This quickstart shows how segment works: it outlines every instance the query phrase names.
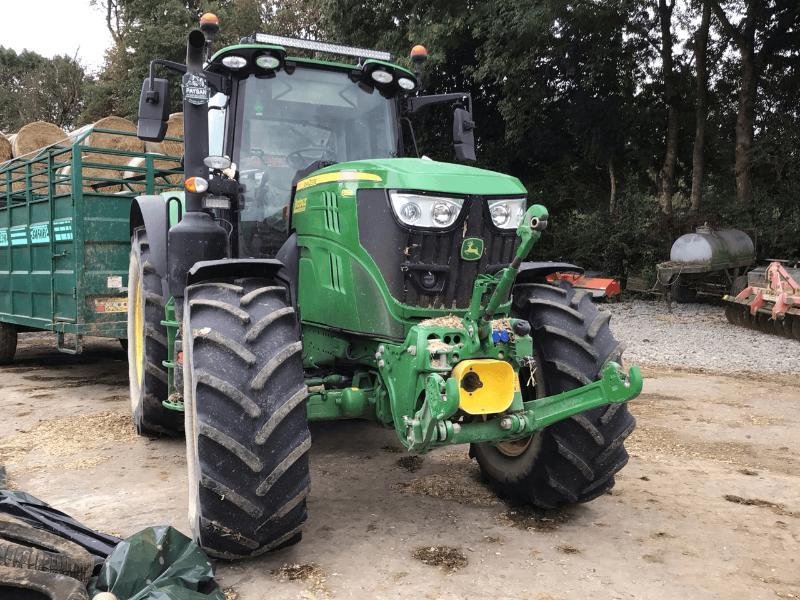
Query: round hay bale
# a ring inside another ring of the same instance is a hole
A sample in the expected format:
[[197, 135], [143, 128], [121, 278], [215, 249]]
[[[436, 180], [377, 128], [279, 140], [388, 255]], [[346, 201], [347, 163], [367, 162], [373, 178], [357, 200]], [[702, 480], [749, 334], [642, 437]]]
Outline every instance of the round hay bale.
[[0, 163], [7, 161], [13, 157], [11, 144], [7, 138], [2, 134], [0, 134]]
[[[83, 191], [88, 192], [104, 194], [112, 194], [121, 190], [121, 184], [117, 183], [113, 183], [98, 189], [91, 187], [99, 182], [89, 178], [105, 179], [110, 178], [119, 178], [121, 174], [119, 170], [111, 170], [106, 168], [84, 167], [82, 168], [83, 182]], [[71, 166], [66, 166], [57, 170], [56, 173], [63, 181], [55, 186], [57, 194], [68, 194], [72, 192], [71, 170]], [[83, 155], [85, 160], [88, 155]]]
[[[170, 140], [165, 140], [161, 142], [145, 142], [146, 151], [158, 154], [162, 154], [170, 156], [183, 156], [183, 143]], [[183, 139], [184, 125], [183, 112], [173, 113], [169, 116], [167, 123], [166, 137], [174, 137]]]
[[[157, 185], [166, 182], [175, 185], [180, 185], [183, 181], [183, 174], [174, 174], [163, 177], [156, 176], [155, 181]], [[162, 169], [165, 170], [175, 169], [180, 166], [177, 162], [166, 160], [154, 160], [153, 165], [156, 170]], [[138, 181], [123, 185], [123, 191], [129, 189], [136, 192], [145, 191], [146, 185], [145, 181]], [[146, 157], [135, 157], [130, 160], [127, 165], [129, 167], [145, 167]], [[125, 170], [122, 175], [123, 179], [131, 179], [144, 174], [139, 171], [129, 170]], [[162, 153], [152, 153], [160, 155]]]
[[[133, 135], [126, 135], [92, 132], [85, 140], [85, 145], [99, 148], [132, 152], [144, 152], [144, 143], [136, 137], [136, 126], [130, 121], [121, 117], [111, 116], [99, 120], [93, 125], [94, 130], [105, 129], [125, 132], [129, 132]], [[96, 153], [93, 157], [94, 161], [108, 164], [125, 165], [130, 160], [131, 156]]]
[[67, 134], [61, 128], [54, 124], [42, 121], [37, 121], [23, 126], [16, 135], [12, 143], [12, 150], [14, 158], [24, 156], [39, 149], [52, 145], [67, 138]]

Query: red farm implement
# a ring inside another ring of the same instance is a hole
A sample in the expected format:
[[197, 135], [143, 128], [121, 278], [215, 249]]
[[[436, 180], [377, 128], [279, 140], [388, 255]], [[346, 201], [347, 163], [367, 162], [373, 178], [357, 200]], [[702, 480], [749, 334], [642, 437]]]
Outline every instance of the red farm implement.
[[762, 331], [800, 340], [800, 283], [800, 268], [789, 269], [778, 261], [773, 261], [768, 266], [755, 269], [748, 273], [748, 286], [735, 296], [725, 296], [727, 320], [731, 323], [757, 329]]

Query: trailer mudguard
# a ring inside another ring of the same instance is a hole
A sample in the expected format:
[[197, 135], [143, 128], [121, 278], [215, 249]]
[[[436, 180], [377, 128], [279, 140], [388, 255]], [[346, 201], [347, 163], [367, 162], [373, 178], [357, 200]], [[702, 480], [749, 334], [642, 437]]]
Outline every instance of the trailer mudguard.
[[135, 198], [131, 204], [130, 217], [130, 236], [138, 227], [145, 226], [147, 233], [147, 240], [151, 250], [150, 261], [158, 274], [163, 278], [167, 273], [167, 234], [169, 227], [167, 207], [163, 197], [159, 195], [143, 195]]
[[515, 279], [515, 283], [529, 283], [538, 280], [542, 280], [548, 275], [558, 272], [567, 272], [583, 274], [584, 269], [578, 266], [569, 263], [545, 261], [539, 261], [535, 262], [521, 262], [519, 271]]

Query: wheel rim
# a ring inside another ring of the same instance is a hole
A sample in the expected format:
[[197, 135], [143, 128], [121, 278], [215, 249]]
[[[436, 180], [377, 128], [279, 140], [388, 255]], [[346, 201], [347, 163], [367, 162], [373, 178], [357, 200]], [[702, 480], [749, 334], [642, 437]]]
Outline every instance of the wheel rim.
[[531, 436], [524, 439], [505, 442], [501, 442], [495, 445], [500, 453], [508, 457], [517, 457], [523, 454], [530, 446], [535, 436]]
[[[535, 440], [542, 434], [540, 430], [529, 437], [495, 444], [495, 448], [503, 455], [512, 458], [518, 457], [525, 453]], [[532, 379], [534, 383], [533, 390], [536, 399], [544, 397], [546, 393], [542, 376], [537, 362], [535, 360], [528, 363], [527, 369], [533, 369], [533, 373], [528, 373], [529, 382]], [[519, 381], [521, 385], [526, 388], [530, 387], [528, 382]]]
[[144, 307], [142, 302], [141, 283], [137, 281], [134, 299], [134, 337], [133, 341], [134, 361], [136, 372], [137, 381], [140, 387], [143, 383], [144, 371]]

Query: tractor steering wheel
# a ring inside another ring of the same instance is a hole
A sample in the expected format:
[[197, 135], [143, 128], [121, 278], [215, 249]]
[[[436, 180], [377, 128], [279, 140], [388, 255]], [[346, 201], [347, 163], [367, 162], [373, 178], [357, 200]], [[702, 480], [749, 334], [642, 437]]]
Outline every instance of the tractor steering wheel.
[[324, 160], [327, 156], [332, 157], [330, 150], [324, 147], [306, 147], [290, 153], [286, 157], [287, 164], [297, 170], [305, 168], [310, 164], [316, 161]]

